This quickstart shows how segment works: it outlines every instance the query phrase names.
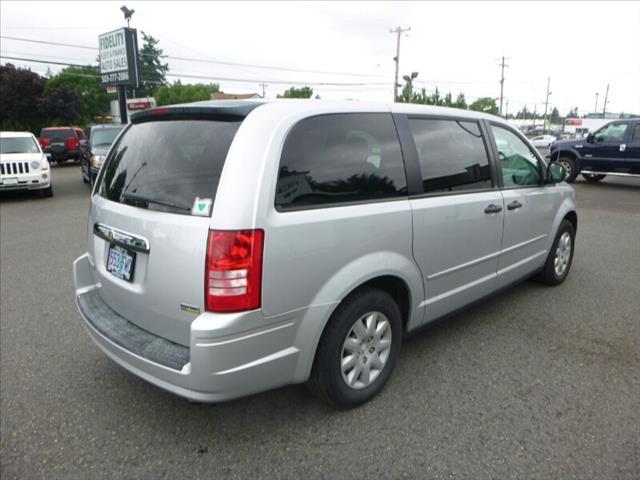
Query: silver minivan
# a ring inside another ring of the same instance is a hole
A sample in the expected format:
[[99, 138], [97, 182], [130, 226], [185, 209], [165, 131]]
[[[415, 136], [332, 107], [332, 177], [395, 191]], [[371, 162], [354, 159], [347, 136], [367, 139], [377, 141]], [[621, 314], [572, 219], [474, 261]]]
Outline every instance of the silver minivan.
[[563, 182], [563, 167], [546, 163], [522, 134], [500, 118], [470, 111], [414, 105], [292, 100], [269, 102], [205, 102], [153, 109], [135, 114], [109, 151], [92, 193], [88, 225], [88, 251], [73, 263], [77, 303], [90, 337], [108, 356], [128, 370], [161, 388], [195, 401], [216, 402], [305, 381], [316, 394], [337, 407], [351, 407], [369, 400], [383, 388], [399, 356], [403, 336], [512, 284], [534, 275], [548, 285], [560, 284], [570, 272], [577, 224], [574, 190]]

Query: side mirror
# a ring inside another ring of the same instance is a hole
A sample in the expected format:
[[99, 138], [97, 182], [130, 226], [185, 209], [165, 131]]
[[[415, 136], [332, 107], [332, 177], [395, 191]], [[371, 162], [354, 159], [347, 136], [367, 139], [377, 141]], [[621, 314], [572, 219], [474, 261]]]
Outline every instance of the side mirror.
[[547, 176], [546, 183], [551, 183], [553, 184], [562, 182], [565, 179], [566, 173], [565, 167], [561, 164], [556, 162], [553, 162], [549, 164], [547, 171]]
[[596, 140], [594, 135], [592, 134], [594, 133], [589, 133], [586, 138], [586, 141], [589, 143], [596, 143]]

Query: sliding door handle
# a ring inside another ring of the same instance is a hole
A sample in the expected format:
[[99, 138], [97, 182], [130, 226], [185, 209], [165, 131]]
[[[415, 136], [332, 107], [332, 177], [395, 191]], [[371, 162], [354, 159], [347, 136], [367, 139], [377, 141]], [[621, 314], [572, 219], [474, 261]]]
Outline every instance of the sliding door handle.
[[498, 213], [502, 211], [502, 207], [498, 205], [492, 204], [491, 204], [485, 208], [484, 212], [487, 214], [491, 214]]
[[522, 207], [522, 204], [516, 200], [508, 204], [507, 209], [510, 210], [515, 210]]

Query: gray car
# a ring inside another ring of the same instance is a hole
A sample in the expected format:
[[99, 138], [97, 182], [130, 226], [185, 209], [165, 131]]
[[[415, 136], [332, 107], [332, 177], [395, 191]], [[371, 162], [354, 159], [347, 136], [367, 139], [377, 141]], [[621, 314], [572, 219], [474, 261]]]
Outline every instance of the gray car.
[[108, 356], [128, 370], [159, 387], [195, 401], [212, 402], [228, 400], [285, 385], [307, 382], [313, 391], [336, 407], [351, 407], [369, 400], [381, 390], [398, 360], [403, 336], [506, 287], [534, 275], [549, 286], [563, 283], [571, 267], [577, 223], [573, 189], [562, 181], [564, 168], [554, 163], [547, 165], [522, 134], [497, 117], [469, 111], [413, 105], [294, 100], [270, 102], [205, 102], [153, 109], [136, 114], [111, 149], [92, 192], [88, 226], [88, 252], [73, 263], [77, 303], [90, 337]]

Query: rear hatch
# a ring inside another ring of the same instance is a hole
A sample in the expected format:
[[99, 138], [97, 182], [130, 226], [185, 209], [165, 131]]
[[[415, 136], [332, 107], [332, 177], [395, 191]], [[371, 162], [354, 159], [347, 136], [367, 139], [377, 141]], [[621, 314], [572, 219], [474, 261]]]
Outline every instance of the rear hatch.
[[100, 174], [92, 203], [89, 225], [89, 251], [94, 259], [102, 298], [111, 308], [133, 323], [150, 332], [185, 346], [189, 345], [190, 323], [204, 308], [204, 274], [210, 216], [224, 162], [233, 139], [246, 114], [233, 109], [202, 108], [159, 109], [134, 117], [131, 124], [113, 147]]

